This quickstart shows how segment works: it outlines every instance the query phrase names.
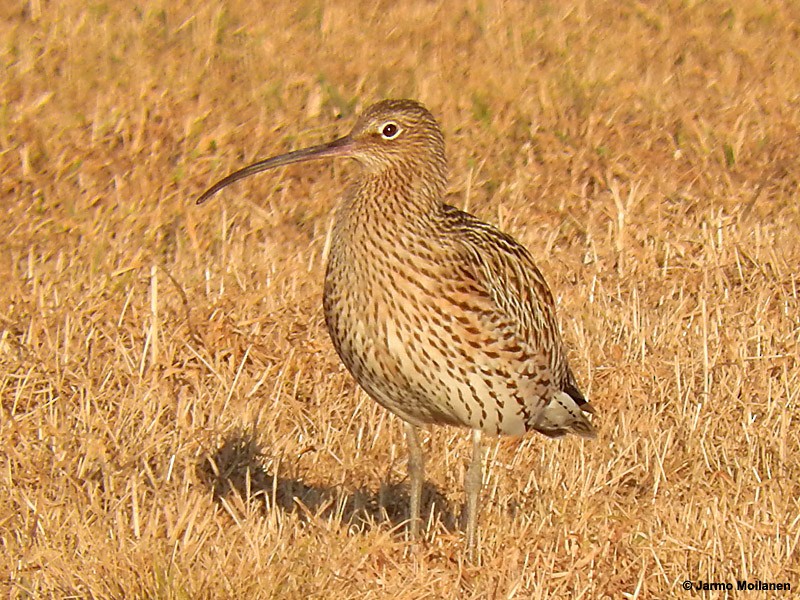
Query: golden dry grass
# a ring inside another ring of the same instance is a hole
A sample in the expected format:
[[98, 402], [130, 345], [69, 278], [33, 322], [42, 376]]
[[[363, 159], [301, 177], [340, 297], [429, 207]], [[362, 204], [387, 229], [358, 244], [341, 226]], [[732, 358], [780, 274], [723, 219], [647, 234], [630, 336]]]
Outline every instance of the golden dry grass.
[[[797, 457], [800, 330], [800, 164], [800, 7], [794, 2], [514, 2], [339, 2], [265, 3], [155, 0], [141, 3], [25, 0], [0, 6], [0, 181], [5, 217], [0, 224], [0, 439], [0, 578], [11, 598], [635, 598], [685, 597], [682, 581], [787, 581], [800, 590], [800, 468]], [[359, 109], [380, 98], [406, 96], [426, 102], [445, 128], [451, 167], [451, 201], [512, 232], [534, 252], [556, 295], [575, 370], [601, 415], [599, 440], [504, 439], [488, 443], [479, 566], [467, 562], [458, 523], [468, 442], [464, 431], [438, 428], [426, 436], [429, 534], [417, 551], [404, 542], [405, 444], [399, 423], [359, 392], [336, 358], [325, 333], [320, 306], [325, 241], [336, 199], [356, 169], [347, 163], [304, 165], [248, 180], [198, 209], [191, 200], [216, 178], [247, 161], [345, 133]]]

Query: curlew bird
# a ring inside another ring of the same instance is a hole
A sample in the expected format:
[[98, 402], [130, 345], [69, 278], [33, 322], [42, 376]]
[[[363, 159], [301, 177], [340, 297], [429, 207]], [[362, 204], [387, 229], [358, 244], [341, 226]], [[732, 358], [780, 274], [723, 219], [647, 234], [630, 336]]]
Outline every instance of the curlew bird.
[[231, 183], [266, 170], [303, 161], [333, 157], [350, 157], [360, 162], [364, 170], [338, 208], [333, 228], [323, 294], [325, 321], [335, 349], [350, 373], [371, 398], [403, 420], [409, 445], [410, 529], [412, 540], [419, 536], [423, 459], [416, 428], [428, 424], [454, 425], [472, 429], [472, 459], [465, 476], [467, 545], [471, 553], [475, 550], [479, 493], [482, 483], [481, 434], [518, 435], [533, 430], [552, 438], [571, 433], [593, 438], [596, 431], [584, 413], [592, 412], [569, 367], [556, 316], [552, 293], [528, 250], [499, 229], [443, 202], [447, 177], [443, 135], [431, 112], [414, 100], [385, 100], [371, 106], [360, 116], [350, 134], [333, 141], [260, 161], [224, 177], [198, 198], [198, 205]]

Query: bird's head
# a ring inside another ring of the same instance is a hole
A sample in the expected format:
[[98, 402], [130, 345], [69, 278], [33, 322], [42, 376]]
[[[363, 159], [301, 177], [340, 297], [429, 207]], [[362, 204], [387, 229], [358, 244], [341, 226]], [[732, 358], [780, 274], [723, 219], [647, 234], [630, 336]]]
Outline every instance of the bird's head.
[[377, 175], [390, 170], [404, 171], [411, 174], [418, 172], [430, 173], [431, 177], [444, 179], [446, 169], [443, 136], [435, 119], [424, 106], [414, 100], [385, 100], [369, 106], [358, 119], [352, 131], [347, 135], [331, 142], [287, 153], [257, 162], [229, 175], [212, 186], [198, 198], [197, 204], [204, 202], [224, 187], [251, 175], [274, 168], [294, 163], [333, 157], [351, 157], [360, 162], [369, 173]]

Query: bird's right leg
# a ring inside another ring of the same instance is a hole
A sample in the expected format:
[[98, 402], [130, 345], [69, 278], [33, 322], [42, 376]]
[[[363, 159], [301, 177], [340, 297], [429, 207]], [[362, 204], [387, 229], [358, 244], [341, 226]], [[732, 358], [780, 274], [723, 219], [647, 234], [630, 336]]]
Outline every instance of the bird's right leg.
[[419, 540], [420, 518], [420, 510], [422, 490], [424, 477], [424, 464], [422, 450], [416, 428], [407, 421], [404, 425], [409, 449], [408, 470], [410, 485], [409, 521], [410, 529], [410, 535], [413, 542]]

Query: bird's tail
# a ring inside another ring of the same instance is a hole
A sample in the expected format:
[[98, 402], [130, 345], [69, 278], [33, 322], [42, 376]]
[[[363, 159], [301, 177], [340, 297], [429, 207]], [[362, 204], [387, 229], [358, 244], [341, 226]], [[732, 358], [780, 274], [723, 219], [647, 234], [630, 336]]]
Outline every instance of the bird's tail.
[[555, 438], [570, 433], [586, 438], [596, 438], [596, 429], [583, 413], [594, 413], [593, 408], [587, 403], [578, 404], [571, 396], [562, 391], [558, 391], [548, 403], [539, 411], [534, 420], [532, 428], [549, 437]]

